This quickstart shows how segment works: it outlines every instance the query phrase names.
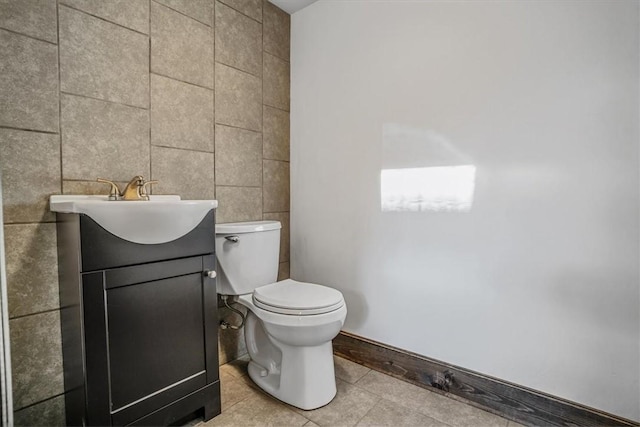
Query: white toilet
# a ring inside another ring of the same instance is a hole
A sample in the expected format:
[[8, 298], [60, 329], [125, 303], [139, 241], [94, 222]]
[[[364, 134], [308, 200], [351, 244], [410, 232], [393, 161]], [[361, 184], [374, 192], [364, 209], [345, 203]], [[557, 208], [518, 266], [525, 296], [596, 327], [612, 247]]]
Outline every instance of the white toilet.
[[281, 401], [305, 410], [314, 409], [328, 404], [336, 394], [336, 388], [331, 340], [338, 334], [346, 318], [347, 310], [342, 294], [337, 290], [319, 285], [294, 281], [289, 279], [277, 282], [281, 223], [275, 221], [258, 221], [251, 222], [216, 224], [216, 253], [218, 261], [217, 290], [219, 294], [239, 296], [238, 302], [249, 309], [244, 327], [246, 344], [251, 361], [248, 367], [249, 376], [258, 386]]

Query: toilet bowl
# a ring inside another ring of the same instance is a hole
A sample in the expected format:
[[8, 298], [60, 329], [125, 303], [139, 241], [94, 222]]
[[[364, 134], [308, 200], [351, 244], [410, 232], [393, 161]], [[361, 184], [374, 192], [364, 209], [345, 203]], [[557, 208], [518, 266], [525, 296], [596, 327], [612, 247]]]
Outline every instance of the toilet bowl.
[[244, 329], [245, 339], [250, 359], [248, 370], [250, 378], [263, 390], [286, 403], [308, 411], [330, 403], [336, 393], [332, 346], [331, 340], [338, 334], [345, 321], [347, 310], [342, 294], [337, 290], [324, 286], [287, 279], [276, 283], [279, 249], [280, 223], [276, 221], [256, 221], [258, 222], [221, 224], [216, 226], [216, 247], [219, 274], [217, 285], [219, 294], [237, 296], [237, 302], [248, 309]]

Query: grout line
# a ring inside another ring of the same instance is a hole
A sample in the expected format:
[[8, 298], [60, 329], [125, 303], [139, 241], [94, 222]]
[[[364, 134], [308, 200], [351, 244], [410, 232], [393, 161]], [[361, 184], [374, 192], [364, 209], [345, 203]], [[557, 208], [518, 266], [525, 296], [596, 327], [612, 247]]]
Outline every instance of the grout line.
[[52, 45], [57, 46], [57, 44], [53, 42], [26, 34], [22, 33], [12, 30], [5, 28], [1, 28], [0, 26], [0, 30], [8, 32], [17, 35], [26, 37], [35, 40], [47, 43]]
[[[352, 385], [353, 385], [359, 388], [364, 389], [358, 385], [358, 383], [374, 371], [373, 369], [366, 367], [369, 369], [369, 371], [367, 372], [355, 381]], [[364, 365], [360, 365], [363, 366], [367, 367], [366, 366]], [[337, 356], [337, 355], [335, 356], [340, 357], [342, 356]], [[348, 360], [350, 359], [346, 359], [344, 360]], [[355, 362], [354, 362], [352, 363], [357, 363]], [[377, 394], [375, 393], [374, 393], [372, 394]], [[378, 372], [377, 370], [376, 372]]]
[[279, 107], [264, 103], [264, 101], [263, 100], [263, 105], [266, 106], [277, 109], [284, 112], [290, 113], [290, 110], [282, 109], [284, 108]]
[[265, 174], [264, 159], [264, 90], [265, 73], [264, 66], [264, 31], [265, 27], [264, 23], [265, 11], [265, 1], [263, 0], [261, 3], [262, 18], [263, 22], [261, 24], [261, 70], [262, 74], [261, 83], [261, 102], [262, 106], [261, 111], [261, 119], [262, 127], [261, 125], [262, 137], [262, 160], [261, 164], [262, 172], [261, 176], [262, 182], [261, 207], [262, 214], [262, 218], [264, 219], [265, 211], [265, 193], [264, 189], [265, 185], [264, 172]]
[[239, 10], [228, 4], [223, 0], [219, 0], [218, 2], [230, 8], [240, 14], [262, 25], [263, 25], [264, 17], [264, 12], [263, 10], [262, 17], [263, 21], [259, 21], [256, 19], [250, 16]]
[[9, 320], [13, 320], [25, 318], [31, 316], [35, 316], [37, 315], [50, 313], [60, 311], [61, 309], [59, 306], [58, 308], [45, 310], [40, 311], [22, 315], [10, 317]]
[[290, 64], [290, 60], [285, 59], [276, 54], [271, 52], [266, 49], [264, 49], [264, 52], [270, 55], [287, 63], [288, 64]]
[[[155, 75], [186, 84], [194, 86], [199, 88], [206, 89], [212, 91], [214, 91], [214, 89], [210, 87], [203, 86], [199, 84], [194, 83], [185, 81], [180, 79], [163, 74], [155, 71], [151, 72], [151, 59], [149, 62], [150, 71], [149, 72], [150, 76], [151, 74]], [[150, 39], [150, 44], [151, 42], [151, 37]], [[215, 87], [215, 82], [214, 85]]]
[[235, 70], [251, 76], [254, 77], [262, 79], [262, 75], [257, 75], [245, 70], [238, 68], [235, 66], [218, 61], [214, 59], [214, 64], [218, 64]]
[[164, 148], [180, 150], [185, 151], [202, 153], [209, 154], [213, 154], [214, 152], [215, 151], [210, 151], [195, 149], [186, 148], [163, 145], [155, 144], [150, 144], [150, 149], [153, 147], [157, 147]]
[[11, 226], [28, 225], [32, 225], [51, 224], [55, 224], [58, 222], [55, 220], [51, 220], [47, 221], [41, 221], [35, 222], [31, 221], [31, 222], [27, 221], [23, 222], [6, 222], [2, 225], [4, 226]]
[[[97, 183], [97, 181], [96, 180], [91, 178], [83, 179], [72, 178], [68, 178], [63, 180], [66, 182], [70, 182], [89, 183]], [[117, 181], [116, 179], [115, 183], [127, 183], [127, 181]]]
[[[148, 132], [149, 140], [149, 173], [150, 179], [153, 179], [152, 145], [152, 109], [151, 86], [151, 51], [152, 47], [151, 26], [151, 0], [149, 0], [148, 3], [149, 8], [148, 21], [149, 28], [148, 47], [148, 71], [149, 75], [148, 82], [148, 91], [149, 113], [149, 128]], [[148, 186], [150, 187], [150, 194], [154, 193], [152, 186]]]
[[244, 130], [253, 132], [257, 133], [261, 133], [261, 130], [249, 129], [243, 127], [231, 125], [224, 123], [220, 122], [216, 122], [215, 125], [220, 125], [232, 128]]
[[[267, 212], [264, 212], [264, 214], [283, 214], [290, 213], [290, 211], [271, 211]], [[284, 260], [283, 262], [285, 262]]]
[[149, 38], [149, 34], [146, 34], [134, 29], [115, 22], [109, 20], [103, 17], [98, 16], [86, 11], [77, 8], [66, 4], [58, 4], [58, 11], [60, 6], [73, 10], [100, 20], [124, 29], [144, 36]]
[[[214, 88], [213, 92], [212, 119], [212, 130], [214, 155], [213, 164], [213, 194], [215, 199], [217, 196], [217, 171], [216, 164], [218, 157], [216, 143], [217, 145], [216, 128], [216, 93], [215, 89], [216, 83], [216, 71], [215, 60], [217, 48], [216, 39], [217, 22], [216, 3], [214, 0], [213, 9], [213, 23], [214, 27], [213, 32], [213, 55], [212, 62], [213, 84]], [[214, 217], [214, 223], [215, 221], [215, 215]]]
[[236, 129], [243, 130], [255, 133], [261, 133], [263, 132], [236, 126], [230, 125], [222, 123], [215, 123], [216, 126], [221, 126]]
[[269, 55], [276, 59], [289, 65], [290, 65], [290, 61], [285, 60], [274, 54], [268, 51], [263, 49], [264, 52]]
[[276, 161], [290, 163], [290, 160], [286, 160], [278, 159], [273, 158], [263, 157], [263, 160]]
[[22, 410], [30, 408], [42, 403], [46, 402], [55, 398], [63, 396], [67, 393], [63, 392], [49, 397], [45, 399], [36, 402], [17, 409], [14, 408], [14, 412], [18, 412]]
[[[377, 399], [374, 404], [365, 414], [360, 417], [354, 425], [358, 426], [357, 425], [374, 409], [374, 407], [375, 409], [382, 399], [382, 397], [375, 395], [373, 395], [377, 397]], [[402, 409], [406, 409], [408, 408], [404, 408]]]
[[[212, 26], [182, 12], [167, 5], [163, 3], [159, 3], [158, 1], [154, 0], [152, 2], [162, 7], [164, 7], [189, 19], [194, 21], [211, 29], [213, 28]], [[215, 11], [213, 9], [211, 14], [215, 15]], [[151, 15], [151, 10], [150, 13]]]
[[273, 106], [268, 104], [264, 104], [263, 102], [263, 106], [264, 106], [275, 109], [279, 111], [289, 113], [290, 115], [290, 110], [285, 110], [279, 107]]
[[149, 110], [149, 108], [141, 107], [110, 100], [98, 98], [90, 96], [79, 94], [67, 92], [61, 90], [60, 93], [69, 96], [73, 96], [88, 99], [105, 102], [107, 103], [114, 104], [131, 108], [134, 108], [142, 110]]
[[219, 184], [221, 185], [216, 185], [216, 187], [220, 187], [237, 188], [257, 188], [262, 189], [262, 186], [257, 186], [239, 185], [231, 185]]
[[16, 127], [10, 126], [0, 125], [0, 129], [14, 130], [30, 132], [31, 132], [54, 135], [59, 135], [59, 132], [55, 132], [39, 130], [33, 129]]
[[290, 162], [285, 160], [269, 159], [263, 158], [263, 161], [267, 161], [276, 162], [285, 163], [289, 164]]
[[56, 22], [57, 26], [56, 30], [58, 46], [57, 51], [57, 63], [58, 85], [58, 108], [59, 106], [58, 115], [58, 131], [60, 136], [59, 139], [59, 152], [60, 156], [59, 160], [60, 166], [60, 194], [64, 194], [63, 177], [63, 151], [62, 128], [62, 105], [61, 82], [60, 50], [60, 30], [59, 7], [59, 0], [56, 0]]

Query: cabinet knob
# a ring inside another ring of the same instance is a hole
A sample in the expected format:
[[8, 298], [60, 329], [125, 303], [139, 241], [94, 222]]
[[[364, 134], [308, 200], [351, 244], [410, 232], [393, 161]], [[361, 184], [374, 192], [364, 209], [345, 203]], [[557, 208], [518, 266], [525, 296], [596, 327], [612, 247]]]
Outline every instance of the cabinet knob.
[[206, 271], [205, 270], [205, 275], [209, 278], [215, 278], [217, 275], [216, 271], [210, 270]]

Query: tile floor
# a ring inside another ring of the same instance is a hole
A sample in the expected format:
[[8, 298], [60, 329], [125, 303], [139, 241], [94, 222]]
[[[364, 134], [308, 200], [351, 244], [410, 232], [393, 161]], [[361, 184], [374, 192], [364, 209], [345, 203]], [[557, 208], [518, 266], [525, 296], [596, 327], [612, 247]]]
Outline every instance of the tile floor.
[[335, 366], [338, 393], [330, 404], [312, 411], [304, 411], [280, 402], [259, 390], [248, 377], [246, 373], [247, 360], [236, 360], [220, 367], [222, 410], [221, 414], [208, 422], [196, 421], [189, 424], [198, 427], [231, 426], [243, 427], [250, 426], [398, 426], [461, 427], [518, 427], [518, 424], [461, 402], [418, 387], [370, 369], [342, 358], [335, 357]]

